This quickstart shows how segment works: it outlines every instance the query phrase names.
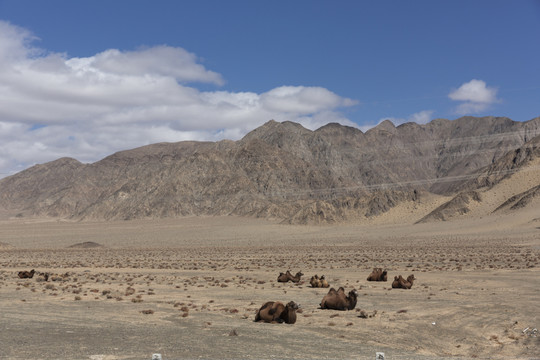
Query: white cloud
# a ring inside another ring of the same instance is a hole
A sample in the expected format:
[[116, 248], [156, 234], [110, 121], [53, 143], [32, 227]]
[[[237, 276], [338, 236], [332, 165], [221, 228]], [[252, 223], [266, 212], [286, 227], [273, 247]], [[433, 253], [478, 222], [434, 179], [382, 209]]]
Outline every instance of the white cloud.
[[38, 39], [27, 30], [13, 25], [4, 21], [0, 21], [0, 37], [2, 40], [0, 43], [0, 64], [5, 64], [17, 60], [23, 60], [30, 56], [34, 56], [42, 51], [34, 47], [28, 46], [30, 42]]
[[269, 110], [274, 111], [287, 113], [306, 114], [315, 113], [319, 111], [323, 111], [330, 108], [353, 105], [353, 101], [349, 99], [344, 99], [324, 88], [318, 87], [288, 86], [283, 86], [274, 89], [261, 95], [261, 99], [263, 106]]
[[111, 49], [86, 58], [69, 58], [66, 54], [50, 53], [32, 46], [37, 38], [25, 29], [0, 21], [0, 142], [0, 177], [34, 164], [49, 161], [64, 156], [70, 156], [84, 162], [92, 162], [116, 151], [162, 141], [238, 139], [247, 132], [271, 119], [297, 121], [309, 128], [318, 127], [332, 121], [355, 126], [339, 113], [339, 108], [354, 105], [355, 101], [340, 96], [322, 87], [282, 86], [260, 94], [250, 92], [200, 91], [189, 83], [225, 84], [222, 76], [205, 68], [192, 53], [180, 48], [162, 45], [127, 52]]
[[178, 81], [183, 82], [191, 82], [193, 81], [214, 83], [220, 85], [224, 83], [221, 75], [205, 69], [202, 65], [198, 64], [196, 56], [183, 49], [164, 46], [157, 46], [136, 51], [122, 52], [115, 49], [108, 50], [88, 58], [73, 58], [67, 61], [66, 64], [77, 71], [84, 72], [97, 72], [107, 74], [140, 76], [143, 75], [173, 77]]
[[432, 110], [425, 110], [413, 114], [409, 117], [407, 122], [414, 122], [418, 124], [426, 124], [432, 120], [434, 111]]
[[485, 82], [481, 80], [474, 79], [469, 82], [462, 84], [458, 89], [454, 90], [448, 95], [450, 99], [457, 101], [464, 101], [456, 109], [457, 114], [463, 114], [478, 113], [487, 109], [490, 105], [499, 101], [496, 97], [497, 89], [492, 87], [488, 87]]

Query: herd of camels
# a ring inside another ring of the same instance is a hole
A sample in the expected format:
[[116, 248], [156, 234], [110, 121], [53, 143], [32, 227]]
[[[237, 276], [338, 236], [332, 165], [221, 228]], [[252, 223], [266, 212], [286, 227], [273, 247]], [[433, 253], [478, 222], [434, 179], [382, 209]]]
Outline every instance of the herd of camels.
[[[254, 322], [261, 321], [271, 323], [279, 323], [294, 324], [297, 318], [296, 313], [300, 305], [291, 300], [286, 305], [279, 301], [268, 301], [257, 311]], [[324, 297], [320, 303], [320, 309], [347, 310], [353, 310], [357, 304], [358, 292], [354, 289], [347, 294], [342, 286], [336, 290], [332, 287]], [[392, 288], [411, 289], [415, 279], [414, 275], [409, 275], [406, 280], [401, 275], [393, 277]], [[279, 275], [276, 281], [285, 283], [290, 281], [294, 283], [299, 283], [304, 274], [300, 271], [293, 276], [288, 269], [286, 272]], [[387, 281], [387, 271], [380, 268], [374, 268], [371, 274], [367, 277], [367, 281]], [[317, 274], [311, 277], [310, 283], [313, 288], [328, 288], [329, 285], [323, 274], [320, 278]], [[36, 272], [33, 268], [31, 271], [18, 271], [18, 277], [22, 279], [29, 279], [33, 278]], [[46, 282], [50, 275], [46, 273], [39, 273], [40, 278]]]
[[[285, 305], [281, 302], [277, 301], [268, 301], [258, 310], [254, 321], [257, 322], [261, 321], [271, 323], [279, 323], [294, 324], [297, 318], [296, 312], [301, 306], [293, 301], [291, 301]], [[347, 294], [342, 286], [336, 290], [332, 287], [323, 298], [320, 304], [320, 309], [347, 310], [353, 310], [357, 304], [358, 292], [354, 289]], [[411, 289], [416, 278], [412, 274], [405, 279], [400, 275], [394, 277], [392, 284], [392, 288], [401, 289]], [[279, 282], [290, 282], [298, 283], [304, 274], [300, 271], [293, 276], [289, 270], [285, 273], [280, 273], [277, 280]], [[367, 281], [387, 281], [387, 271], [380, 268], [374, 268], [371, 274], [368, 276]], [[324, 276], [315, 275], [311, 277], [310, 283], [313, 288], [328, 288], [329, 285]]]

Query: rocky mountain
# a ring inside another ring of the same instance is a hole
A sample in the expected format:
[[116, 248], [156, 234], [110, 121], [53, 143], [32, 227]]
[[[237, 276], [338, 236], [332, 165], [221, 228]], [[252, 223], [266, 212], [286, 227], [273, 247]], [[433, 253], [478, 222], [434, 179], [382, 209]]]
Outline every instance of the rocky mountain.
[[[469, 213], [474, 204], [484, 202], [483, 197], [489, 197], [493, 189], [499, 187], [503, 189], [506, 185], [506, 190], [499, 190], [509, 195], [501, 202], [497, 203], [495, 208], [487, 209], [493, 213], [522, 208], [528, 205], [536, 198], [540, 199], [540, 135], [528, 141], [522, 146], [505, 154], [489, 165], [478, 170], [475, 175], [468, 180], [459, 184], [453, 184], [455, 196], [422, 218], [419, 222], [424, 222], [434, 220], [447, 220], [457, 216]], [[525, 177], [527, 181], [519, 181], [518, 176]]]
[[358, 221], [385, 213], [401, 203], [419, 201], [429, 195], [449, 196], [473, 191], [499, 181], [507, 168], [506, 176], [537, 157], [537, 137], [540, 133], [540, 117], [523, 123], [500, 117], [463, 117], [456, 120], [437, 119], [425, 125], [409, 123], [396, 127], [388, 120], [364, 133], [358, 129], [331, 123], [312, 132], [295, 123], [270, 121], [249, 133], [240, 141], [162, 143], [119, 152], [91, 164], [83, 164], [74, 159], [66, 158], [35, 166], [12, 176], [0, 180], [0, 205], [8, 215], [21, 217], [42, 216], [82, 220], [92, 219], [119, 220], [204, 215], [229, 215], [262, 217], [292, 223], [327, 223], [353, 220]]

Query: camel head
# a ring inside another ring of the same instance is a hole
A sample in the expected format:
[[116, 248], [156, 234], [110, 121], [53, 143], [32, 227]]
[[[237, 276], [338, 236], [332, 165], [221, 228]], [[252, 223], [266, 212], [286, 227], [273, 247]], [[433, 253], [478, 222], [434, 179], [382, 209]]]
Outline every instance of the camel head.
[[357, 303], [358, 295], [358, 294], [355, 288], [349, 292], [348, 301], [348, 309], [350, 310], [354, 309]]
[[300, 308], [300, 304], [295, 303], [294, 301], [290, 301], [287, 305], [287, 306], [289, 309], [298, 310]]

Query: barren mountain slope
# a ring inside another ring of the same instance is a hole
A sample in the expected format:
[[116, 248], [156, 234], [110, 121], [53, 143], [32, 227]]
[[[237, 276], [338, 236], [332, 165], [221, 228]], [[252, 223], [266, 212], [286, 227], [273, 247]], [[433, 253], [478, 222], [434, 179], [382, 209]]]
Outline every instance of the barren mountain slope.
[[458, 190], [458, 194], [426, 216], [420, 221], [439, 220], [445, 220], [466, 214], [473, 217], [485, 216], [495, 212], [507, 211], [520, 209], [534, 203], [540, 198], [540, 136], [537, 136], [518, 149], [509, 152], [489, 166], [479, 171], [478, 175], [463, 184]]
[[[418, 203], [432, 191], [449, 195], [479, 169], [492, 163], [512, 149], [520, 148], [532, 135], [540, 133], [540, 117], [521, 124], [506, 118], [477, 118], [465, 117], [453, 121], [439, 119], [425, 125], [410, 123], [396, 127], [387, 120], [364, 134], [357, 129], [330, 123], [313, 132], [293, 122], [280, 123], [272, 121], [254, 130], [238, 141], [161, 143], [116, 153], [94, 164], [82, 164], [75, 160], [64, 158], [26, 170], [0, 181], [0, 204], [10, 216], [48, 216], [76, 219], [123, 219], [172, 217], [192, 215], [238, 215], [280, 219], [290, 223], [311, 223], [359, 220], [381, 215], [401, 203]], [[453, 184], [447, 179], [459, 179]]]

